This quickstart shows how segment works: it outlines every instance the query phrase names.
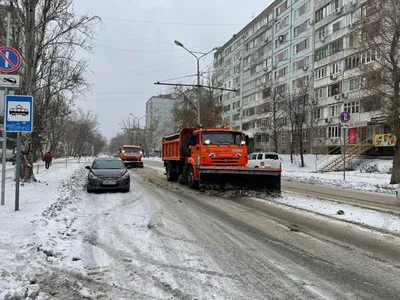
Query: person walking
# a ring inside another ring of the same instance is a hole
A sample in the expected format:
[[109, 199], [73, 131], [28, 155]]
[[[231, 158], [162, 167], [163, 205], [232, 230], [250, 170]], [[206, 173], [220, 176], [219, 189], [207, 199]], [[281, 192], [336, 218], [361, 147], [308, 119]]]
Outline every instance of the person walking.
[[45, 163], [45, 168], [48, 169], [49, 169], [49, 167], [52, 161], [52, 155], [51, 157], [50, 152], [47, 152], [43, 159], [43, 160]]

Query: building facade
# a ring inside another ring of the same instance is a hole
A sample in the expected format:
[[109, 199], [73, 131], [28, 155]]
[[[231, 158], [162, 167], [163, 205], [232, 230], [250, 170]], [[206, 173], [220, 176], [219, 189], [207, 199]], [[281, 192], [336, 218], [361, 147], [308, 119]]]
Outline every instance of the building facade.
[[[315, 11], [315, 53], [314, 76], [314, 86], [317, 104], [314, 110], [314, 123], [316, 127], [314, 143], [324, 150], [329, 151], [337, 147], [340, 143], [341, 139], [345, 139], [347, 144], [356, 144], [373, 143], [376, 134], [390, 133], [390, 129], [383, 124], [385, 119], [381, 111], [381, 101], [374, 96], [369, 95], [363, 87], [365, 79], [363, 75], [363, 65], [374, 63], [378, 57], [377, 53], [368, 49], [361, 51], [357, 45], [357, 37], [354, 31], [361, 16], [367, 17], [368, 13], [364, 1], [356, 0], [341, 0], [337, 1], [323, 0], [316, 2]], [[339, 114], [344, 111], [350, 113], [351, 119], [345, 137], [339, 125]]]
[[[375, 135], [391, 131], [384, 124], [380, 103], [375, 97], [368, 96], [361, 87], [361, 83], [364, 79], [359, 66], [370, 63], [377, 59], [377, 55], [368, 51], [361, 51], [355, 47], [356, 38], [353, 32], [357, 21], [363, 14], [367, 15], [366, 9], [359, 0], [276, 0], [216, 52], [214, 58], [215, 77], [214, 82], [215, 86], [238, 89], [238, 92], [219, 91], [215, 93], [215, 99], [223, 104], [224, 111], [223, 118], [230, 128], [242, 130], [252, 138], [252, 150], [270, 151], [275, 149], [271, 136], [278, 131], [277, 149], [279, 153], [297, 152], [291, 141], [301, 139], [304, 153], [326, 153], [339, 147], [344, 138], [348, 144], [372, 143]], [[304, 107], [301, 118], [302, 127], [301, 134], [293, 129], [294, 118], [290, 100], [301, 94], [305, 96]], [[345, 137], [339, 123], [339, 114], [345, 111], [350, 113], [351, 117]]]
[[[272, 151], [275, 147], [270, 135], [271, 130], [278, 133], [278, 153], [290, 153], [290, 141], [293, 137], [290, 132], [289, 119], [290, 115], [286, 105], [289, 95], [298, 93], [299, 88], [309, 84], [312, 79], [313, 49], [314, 44], [312, 19], [313, 15], [313, 1], [309, 0], [278, 0], [273, 3], [215, 53], [214, 62], [215, 74], [215, 85], [238, 89], [238, 92], [217, 92], [216, 97], [224, 106], [224, 121], [229, 123], [230, 128], [244, 130], [253, 140], [252, 149], [257, 150]], [[304, 125], [303, 140], [304, 149], [309, 152], [309, 126]]]
[[172, 111], [175, 106], [177, 102], [177, 99], [168, 94], [164, 95], [161, 94], [157, 96], [152, 96], [146, 103], [146, 118], [145, 129], [151, 131], [152, 140], [156, 141], [151, 148], [153, 155], [157, 155], [161, 150], [161, 141], [163, 136], [167, 134], [171, 134], [174, 129], [172, 124], [173, 120], [173, 116]]

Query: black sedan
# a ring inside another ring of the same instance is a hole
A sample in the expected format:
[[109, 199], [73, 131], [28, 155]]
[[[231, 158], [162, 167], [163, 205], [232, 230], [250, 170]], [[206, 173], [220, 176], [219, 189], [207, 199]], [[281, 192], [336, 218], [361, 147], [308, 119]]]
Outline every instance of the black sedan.
[[110, 191], [114, 190], [118, 191], [129, 192], [130, 188], [130, 176], [124, 164], [121, 159], [117, 158], [109, 157], [98, 157], [93, 161], [92, 166], [85, 166], [89, 171], [88, 175], [87, 192], [91, 193], [95, 191]]

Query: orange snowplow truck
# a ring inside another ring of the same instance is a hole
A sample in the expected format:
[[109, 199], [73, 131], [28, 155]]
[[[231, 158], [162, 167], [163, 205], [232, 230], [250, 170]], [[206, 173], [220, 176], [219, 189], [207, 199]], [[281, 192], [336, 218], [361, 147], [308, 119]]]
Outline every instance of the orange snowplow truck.
[[130, 145], [123, 145], [122, 147], [121, 145], [119, 152], [121, 160], [123, 160], [124, 163], [127, 168], [135, 167], [139, 168], [143, 168], [142, 155], [142, 151], [140, 146]]
[[190, 187], [194, 189], [198, 188], [200, 184], [206, 184], [229, 186], [229, 189], [234, 188], [238, 189], [245, 188], [260, 190], [268, 190], [279, 194], [281, 190], [281, 168], [277, 169], [269, 169], [247, 168], [248, 158], [248, 136], [244, 135], [241, 131], [222, 128], [203, 128], [187, 127], [181, 129], [179, 133], [164, 137], [162, 143], [162, 158], [166, 171], [168, 181], [175, 181], [179, 180], [187, 183]]

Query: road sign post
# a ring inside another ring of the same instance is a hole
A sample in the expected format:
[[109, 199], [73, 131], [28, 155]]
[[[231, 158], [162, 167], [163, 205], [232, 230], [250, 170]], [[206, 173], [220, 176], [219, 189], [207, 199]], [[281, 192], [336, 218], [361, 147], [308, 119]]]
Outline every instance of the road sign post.
[[[11, 8], [7, 13], [7, 19], [6, 42], [6, 47], [0, 47], [0, 71], [4, 73], [9, 73], [17, 71], [21, 65], [22, 61], [21, 56], [17, 50], [13, 48], [9, 47], [10, 43], [11, 31]], [[7, 136], [5, 128], [6, 126], [6, 113], [5, 109], [6, 105], [6, 96], [8, 93], [8, 86], [5, 86], [3, 103], [4, 105], [3, 128], [2, 155], [2, 172], [1, 195], [1, 205], [5, 205], [5, 188], [6, 164]], [[9, 76], [7, 77], [2, 77], [4, 83], [14, 82], [13, 78]], [[19, 85], [18, 79], [14, 78], [16, 82], [15, 83]]]
[[343, 170], [343, 179], [345, 182], [346, 178], [346, 154], [347, 148], [346, 139], [348, 124], [345, 124], [349, 122], [351, 118], [349, 113], [345, 111], [341, 113], [339, 117], [341, 124], [341, 126], [343, 130], [342, 135], [343, 133], [343, 161], [344, 159], [343, 165], [344, 163]]
[[24, 95], [6, 95], [5, 118], [6, 124], [5, 128], [6, 132], [17, 132], [17, 144], [16, 167], [16, 179], [15, 202], [15, 211], [19, 211], [19, 195], [20, 179], [21, 157], [21, 134], [24, 132], [33, 132], [33, 97]]

